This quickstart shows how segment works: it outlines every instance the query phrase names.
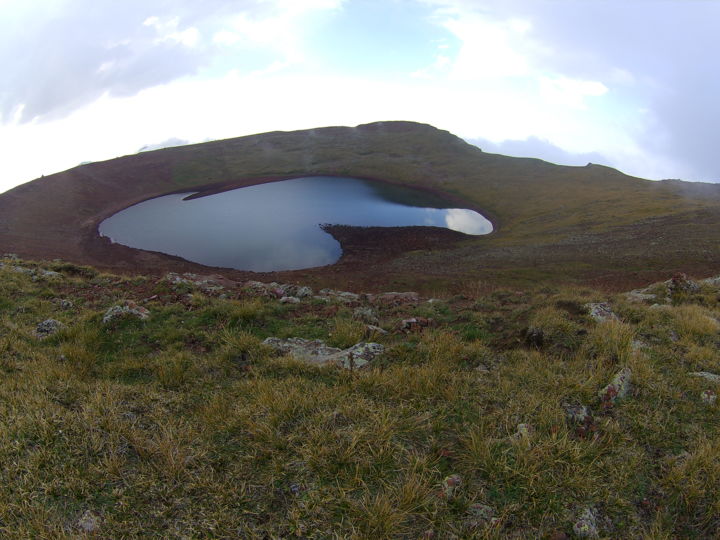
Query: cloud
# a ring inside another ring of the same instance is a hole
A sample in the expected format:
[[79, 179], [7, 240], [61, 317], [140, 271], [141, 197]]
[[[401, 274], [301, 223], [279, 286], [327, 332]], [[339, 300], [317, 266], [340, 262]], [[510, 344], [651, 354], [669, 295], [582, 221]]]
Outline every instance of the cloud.
[[187, 145], [190, 141], [173, 137], [159, 143], [145, 145], [141, 147], [138, 151], [138, 153], [179, 146]]
[[[304, 14], [318, 10], [337, 8], [343, 0], [298, 0], [292, 4], [284, 0], [247, 0], [241, 3], [216, 0], [168, 2], [164, 0], [49, 0], [41, 4], [22, 0], [6, 0], [0, 7], [0, 64], [3, 70], [3, 86], [0, 90], [0, 124], [21, 123], [62, 117], [106, 94], [113, 96], [133, 95], [142, 90], [187, 76], [197, 75], [212, 66], [219, 56], [218, 47], [228, 47], [230, 34], [235, 35], [233, 45], [251, 49], [268, 44], [281, 31], [293, 36], [302, 24]], [[247, 21], [247, 25], [238, 29], [233, 23], [240, 19]], [[282, 55], [277, 46], [269, 54]], [[269, 61], [284, 60], [276, 57]]]

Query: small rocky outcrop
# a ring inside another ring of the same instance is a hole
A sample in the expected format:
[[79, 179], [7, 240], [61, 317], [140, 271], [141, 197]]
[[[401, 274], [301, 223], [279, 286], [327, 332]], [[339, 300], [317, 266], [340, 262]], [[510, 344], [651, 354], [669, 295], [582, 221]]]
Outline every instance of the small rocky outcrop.
[[41, 339], [44, 339], [68, 327], [61, 322], [57, 320], [53, 319], [46, 319], [38, 324], [35, 331], [36, 336]]
[[145, 320], [149, 318], [150, 314], [149, 310], [131, 301], [127, 301], [122, 304], [113, 306], [106, 311], [102, 320], [103, 324], [107, 324], [121, 317], [134, 317], [141, 320]]
[[281, 354], [290, 356], [297, 360], [314, 365], [334, 365], [348, 369], [358, 369], [364, 367], [384, 352], [384, 346], [380, 344], [362, 342], [344, 350], [326, 345], [323, 340], [309, 340], [301, 338], [293, 338], [283, 339], [271, 337], [264, 340], [263, 344], [271, 347]]
[[191, 273], [185, 273], [181, 275], [174, 273], [167, 273], [164, 279], [174, 285], [185, 284], [197, 287], [206, 292], [211, 293], [221, 291], [227, 288], [233, 288], [237, 286], [237, 283], [222, 276], [216, 275], [202, 275]]
[[598, 392], [598, 394], [602, 402], [606, 406], [610, 406], [620, 399], [624, 398], [629, 392], [631, 385], [631, 381], [632, 371], [626, 367], [621, 370], [615, 375], [610, 383]]
[[611, 320], [620, 320], [612, 310], [609, 304], [605, 302], [600, 303], [591, 303], [585, 304], [585, 308], [586, 308], [590, 317], [599, 323], [605, 322]]

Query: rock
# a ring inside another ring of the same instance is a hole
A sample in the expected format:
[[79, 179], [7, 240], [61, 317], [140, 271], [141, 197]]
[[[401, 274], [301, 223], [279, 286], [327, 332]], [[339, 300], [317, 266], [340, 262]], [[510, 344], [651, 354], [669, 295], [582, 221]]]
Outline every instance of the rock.
[[687, 375], [698, 377], [701, 377], [709, 381], [716, 383], [720, 383], [720, 375], [715, 374], [708, 372], [691, 372]]
[[577, 521], [573, 524], [573, 531], [579, 538], [599, 538], [599, 533], [597, 525], [597, 518], [594, 510], [590, 508], [586, 508], [581, 514]]
[[602, 302], [604, 303], [591, 303], [585, 304], [585, 307], [588, 311], [588, 313], [595, 321], [600, 323], [611, 320], [620, 320], [617, 316], [611, 309], [608, 303]]
[[534, 429], [532, 425], [523, 423], [517, 425], [516, 432], [511, 437], [512, 439], [517, 440], [521, 440], [529, 438], [534, 432]]
[[476, 372], [484, 374], [489, 372], [490, 371], [487, 365], [481, 363], [473, 369], [476, 371]]
[[702, 402], [708, 405], [712, 405], [716, 403], [717, 399], [717, 393], [712, 390], [704, 390], [700, 396]]
[[704, 279], [699, 281], [699, 283], [716, 287], [720, 286], [720, 276], [714, 276], [716, 277], [712, 277]]
[[630, 368], [624, 368], [615, 375], [610, 383], [598, 392], [600, 398], [604, 405], [608, 406], [614, 404], [616, 400], [624, 398], [627, 394], [630, 388], [631, 377], [632, 373]]
[[361, 321], [368, 324], [373, 325], [379, 324], [379, 319], [378, 315], [376, 311], [370, 307], [359, 307], [354, 310], [352, 317], [355, 320]]
[[345, 350], [339, 355], [338, 359], [341, 363], [342, 367], [349, 368], [362, 368], [384, 352], [384, 346], [376, 343], [367, 343], [361, 342]]
[[12, 273], [13, 272], [28, 275], [34, 276], [36, 273], [34, 269], [22, 267], [23, 266], [15, 266], [11, 268]]
[[285, 296], [281, 298], [280, 299], [280, 303], [285, 304], [296, 304], [300, 303], [300, 299], [296, 297], [292, 296]]
[[384, 347], [376, 343], [359, 343], [345, 350], [328, 346], [321, 340], [308, 340], [301, 338], [295, 338], [281, 339], [272, 337], [264, 340], [263, 344], [270, 346], [282, 354], [291, 356], [297, 360], [314, 365], [335, 365], [349, 369], [355, 369], [363, 367], [384, 352]]
[[434, 320], [430, 318], [418, 317], [413, 317], [408, 319], [402, 320], [399, 325], [399, 330], [406, 333], [419, 332], [428, 327], [434, 326]]
[[175, 273], [167, 273], [164, 279], [172, 284], [185, 284], [197, 287], [204, 291], [209, 293], [216, 292], [229, 288], [237, 287], [237, 283], [222, 276], [218, 275], [200, 275], [192, 273], [186, 273], [181, 276]]
[[310, 287], [304, 286], [300, 286], [302, 287], [298, 287], [297, 291], [295, 292], [295, 296], [302, 299], [303, 298], [307, 298], [313, 296], [313, 291]]
[[95, 514], [90, 510], [86, 510], [82, 517], [78, 521], [78, 526], [83, 532], [88, 533], [93, 533], [99, 530], [101, 521], [100, 517]]
[[46, 319], [38, 324], [35, 331], [37, 338], [44, 339], [54, 334], [63, 329], [67, 328], [67, 326], [61, 322], [54, 319]]
[[61, 279], [64, 277], [61, 273], [53, 271], [41, 269], [39, 271], [39, 275], [46, 278], [51, 279]]
[[683, 273], [677, 273], [668, 281], [666, 283], [670, 294], [677, 293], [683, 293], [694, 294], [700, 292], [700, 285], [694, 281], [689, 279], [687, 275]]
[[2, 256], [2, 258], [7, 259], [13, 261], [18, 261], [20, 260], [17, 254], [13, 253], [4, 253]]
[[542, 347], [544, 343], [544, 332], [542, 328], [536, 327], [531, 327], [527, 329], [525, 339], [528, 345], [538, 348]]
[[458, 495], [463, 482], [461, 476], [456, 474], [454, 474], [449, 476], [444, 479], [441, 485], [440, 495], [448, 500], [453, 498]]
[[389, 305], [398, 305], [410, 303], [417, 303], [419, 300], [419, 295], [415, 292], [388, 292], [374, 295], [369, 295], [368, 298], [369, 302], [374, 304]]
[[143, 320], [148, 319], [150, 314], [149, 310], [131, 301], [127, 301], [120, 305], [116, 305], [108, 309], [105, 313], [102, 320], [103, 324], [106, 324], [119, 317], [130, 316]]
[[468, 516], [465, 521], [465, 525], [470, 528], [480, 528], [496, 521], [495, 515], [496, 513], [492, 507], [488, 505], [480, 503], [474, 503], [469, 506], [467, 512]]
[[387, 335], [388, 333], [389, 332], [380, 327], [375, 325], [369, 324], [366, 327], [366, 335], [374, 335], [372, 334]]
[[322, 296], [338, 300], [345, 303], [349, 303], [356, 302], [360, 300], [360, 295], [355, 293], [340, 291], [335, 290], [326, 288], [319, 291], [320, 296]]
[[563, 407], [569, 422], [575, 427], [575, 434], [583, 438], [590, 436], [593, 433], [597, 431], [597, 426], [589, 408], [582, 405], [572, 405], [564, 404]]
[[640, 350], [645, 349], [650, 348], [648, 344], [640, 340], [633, 340], [631, 344], [631, 347], [633, 351], [642, 351]]
[[657, 302], [657, 295], [653, 294], [647, 292], [647, 289], [637, 289], [625, 293], [627, 300], [633, 302]]

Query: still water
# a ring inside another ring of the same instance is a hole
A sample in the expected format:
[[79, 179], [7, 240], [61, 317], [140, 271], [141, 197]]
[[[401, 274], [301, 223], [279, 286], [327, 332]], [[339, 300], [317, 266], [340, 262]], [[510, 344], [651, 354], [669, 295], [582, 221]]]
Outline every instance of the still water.
[[172, 194], [144, 201], [115, 214], [100, 224], [99, 233], [117, 243], [136, 248], [161, 252], [205, 265], [255, 271], [291, 270], [334, 264], [342, 254], [340, 244], [321, 228], [321, 224], [364, 226], [431, 226], [444, 227], [475, 236], [492, 232], [492, 223], [480, 214], [469, 209], [447, 208], [447, 201], [419, 191], [366, 180], [336, 177], [306, 177], [241, 188], [217, 194], [186, 200], [192, 193]]

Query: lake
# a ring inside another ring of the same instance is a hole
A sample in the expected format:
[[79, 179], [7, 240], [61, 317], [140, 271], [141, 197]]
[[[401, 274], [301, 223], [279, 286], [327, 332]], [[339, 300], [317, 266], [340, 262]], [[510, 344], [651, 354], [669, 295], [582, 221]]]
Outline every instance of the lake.
[[204, 265], [262, 272], [267, 271], [293, 270], [334, 264], [342, 254], [340, 244], [321, 228], [322, 224], [389, 227], [402, 226], [432, 226], [448, 228], [471, 235], [482, 235], [492, 232], [492, 223], [474, 210], [447, 207], [447, 201], [422, 191], [374, 181], [339, 177], [305, 177], [240, 188], [216, 194], [190, 199], [194, 192], [172, 194], [147, 200], [121, 211], [99, 224], [99, 233], [113, 242], [132, 247], [178, 256]]

